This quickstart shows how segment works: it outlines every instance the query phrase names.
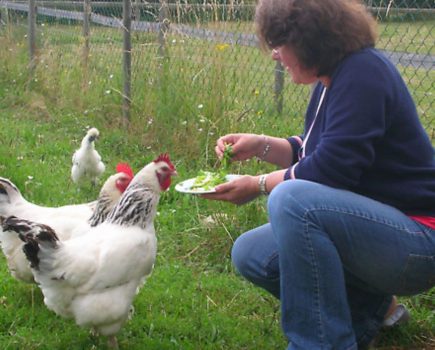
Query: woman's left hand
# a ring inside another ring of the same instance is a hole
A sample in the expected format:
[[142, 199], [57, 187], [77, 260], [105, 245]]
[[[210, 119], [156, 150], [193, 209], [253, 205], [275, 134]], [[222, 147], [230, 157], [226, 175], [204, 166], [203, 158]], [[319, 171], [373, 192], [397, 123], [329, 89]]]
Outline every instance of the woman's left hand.
[[206, 194], [200, 196], [206, 199], [226, 201], [239, 205], [244, 204], [256, 198], [260, 193], [258, 183], [258, 177], [254, 176], [246, 175], [226, 183], [219, 185], [215, 188], [216, 192], [208, 194]]

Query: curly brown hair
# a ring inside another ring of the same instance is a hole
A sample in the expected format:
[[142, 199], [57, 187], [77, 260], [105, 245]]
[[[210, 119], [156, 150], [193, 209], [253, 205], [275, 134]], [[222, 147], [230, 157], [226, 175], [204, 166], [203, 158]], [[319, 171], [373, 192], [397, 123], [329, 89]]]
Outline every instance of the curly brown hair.
[[281, 46], [286, 46], [291, 48], [302, 65], [308, 69], [316, 68], [318, 76], [331, 76], [338, 63], [346, 56], [351, 53], [367, 47], [374, 47], [377, 37], [375, 20], [363, 5], [358, 0], [259, 0], [256, 10], [255, 19], [258, 37], [262, 48], [271, 49]]

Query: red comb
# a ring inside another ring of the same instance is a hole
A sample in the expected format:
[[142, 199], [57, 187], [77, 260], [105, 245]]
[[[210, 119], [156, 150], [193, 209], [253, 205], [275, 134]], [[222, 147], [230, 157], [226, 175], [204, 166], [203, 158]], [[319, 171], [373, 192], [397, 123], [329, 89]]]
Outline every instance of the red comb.
[[119, 173], [121, 172], [126, 174], [132, 178], [134, 177], [134, 174], [129, 164], [125, 163], [118, 163], [116, 167], [116, 172]]
[[163, 161], [167, 163], [171, 170], [176, 169], [170, 160], [168, 153], [162, 153], [164, 154], [160, 154], [154, 161], [156, 163], [160, 161]]

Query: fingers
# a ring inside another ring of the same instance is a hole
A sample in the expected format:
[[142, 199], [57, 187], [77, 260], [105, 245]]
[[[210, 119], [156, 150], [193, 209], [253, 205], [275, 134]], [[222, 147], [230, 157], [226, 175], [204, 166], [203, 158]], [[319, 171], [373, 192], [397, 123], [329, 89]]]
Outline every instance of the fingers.
[[230, 191], [234, 188], [234, 186], [231, 181], [226, 183], [218, 185], [214, 188], [215, 192], [201, 195], [202, 197], [206, 199], [219, 200], [230, 201], [229, 195]]
[[224, 150], [226, 145], [229, 144], [233, 145], [236, 141], [234, 135], [226, 135], [222, 137], [220, 137], [217, 141], [217, 146], [221, 147], [219, 148], [223, 150]]
[[225, 140], [224, 142], [225, 137], [222, 137], [218, 139], [215, 148], [216, 155], [217, 155], [219, 159], [222, 159], [225, 148]]
[[[217, 141], [217, 143], [215, 147], [215, 151], [219, 159], [221, 159], [228, 144], [233, 145], [237, 142], [235, 135], [231, 134], [220, 137]], [[233, 151], [234, 153], [234, 148]]]
[[[229, 202], [237, 205], [241, 205], [246, 203], [258, 196], [257, 186], [257, 182], [254, 177], [250, 176], [242, 176], [242, 177], [226, 183], [216, 186], [214, 193], [200, 195], [204, 198], [207, 199], [223, 201]], [[256, 182], [252, 185], [252, 181]]]
[[217, 144], [215, 147], [215, 152], [218, 158], [221, 159], [223, 158], [223, 151]]

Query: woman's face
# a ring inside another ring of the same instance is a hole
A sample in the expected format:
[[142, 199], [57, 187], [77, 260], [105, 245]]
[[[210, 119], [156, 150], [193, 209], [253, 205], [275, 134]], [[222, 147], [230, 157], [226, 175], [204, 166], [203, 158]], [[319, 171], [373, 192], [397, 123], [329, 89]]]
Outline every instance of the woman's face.
[[293, 82], [297, 84], [312, 84], [318, 80], [317, 73], [316, 69], [306, 69], [299, 61], [294, 53], [292, 49], [286, 46], [281, 46], [272, 50], [272, 59], [280, 61], [283, 66], [288, 72], [292, 78]]

